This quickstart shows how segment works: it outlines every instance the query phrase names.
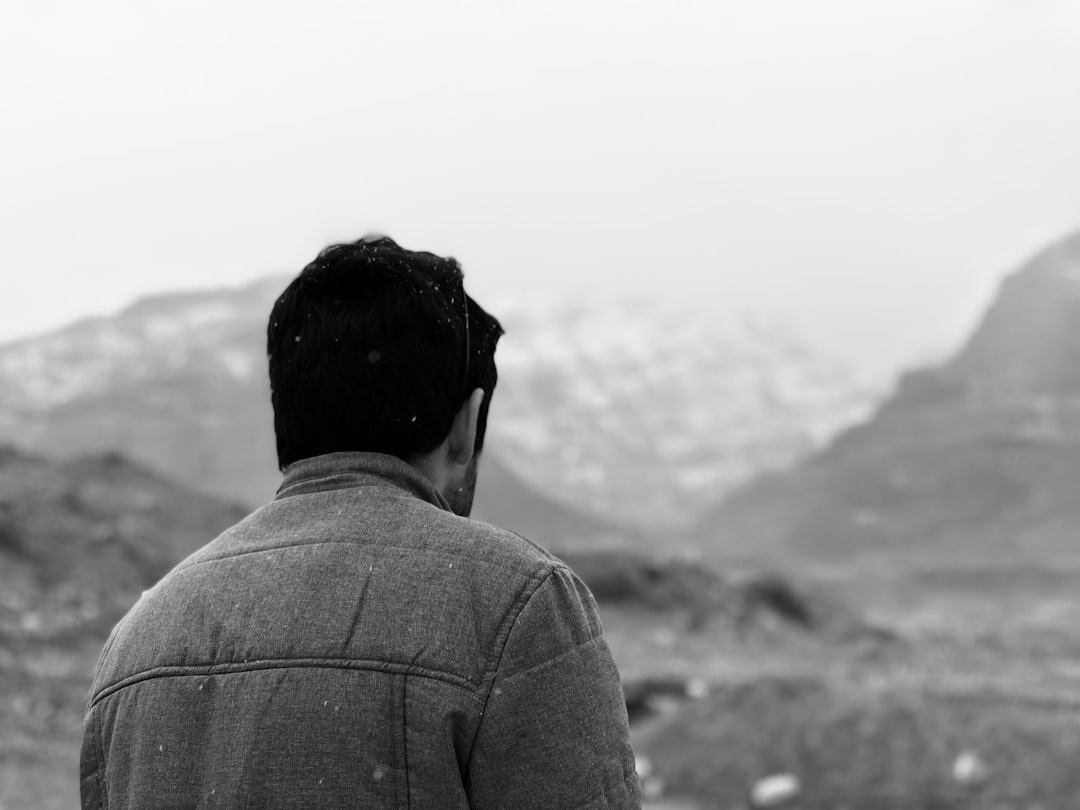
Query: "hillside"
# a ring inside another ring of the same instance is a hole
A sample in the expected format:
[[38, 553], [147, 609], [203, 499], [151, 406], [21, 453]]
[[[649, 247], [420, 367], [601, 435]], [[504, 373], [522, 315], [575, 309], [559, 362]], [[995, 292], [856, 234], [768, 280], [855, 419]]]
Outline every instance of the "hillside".
[[243, 516], [245, 510], [173, 484], [144, 467], [112, 454], [58, 462], [0, 448], [0, 697], [0, 805], [48, 810], [77, 806], [77, 760], [83, 707], [94, 663], [111, 627], [141, 593], [174, 564]]
[[696, 533], [718, 554], [754, 554], [777, 559], [839, 561], [882, 554], [904, 554], [914, 565], [920, 559], [975, 561], [1048, 561], [1056, 565], [1074, 565], [1080, 554], [1077, 530], [1080, 525], [1080, 262], [1080, 237], [1078, 233], [1042, 252], [1002, 282], [1000, 293], [967, 344], [948, 363], [906, 374], [895, 393], [867, 423], [844, 432], [824, 450], [789, 471], [764, 478], [736, 492], [699, 524]]
[[34, 627], [99, 618], [109, 626], [136, 596], [176, 563], [245, 515], [246, 510], [175, 484], [115, 454], [55, 462], [3, 447], [0, 451], [0, 591], [5, 595], [0, 610], [0, 628], [11, 630], [31, 613], [39, 618], [29, 620]]
[[[875, 393], [839, 366], [815, 355], [781, 330], [749, 322], [718, 324], [638, 301], [560, 302], [535, 299], [491, 303], [508, 330], [497, 355], [501, 375], [489, 430], [489, 456], [551, 502], [607, 522], [657, 530], [687, 523], [726, 491], [765, 470], [780, 468], [806, 455], [834, 433], [864, 415]], [[241, 288], [163, 295], [141, 300], [113, 317], [84, 321], [53, 333], [0, 347], [0, 440], [54, 457], [117, 451], [190, 486], [253, 506], [271, 498], [278, 484], [264, 350], [265, 317], [287, 279], [273, 278]], [[497, 477], [479, 493], [489, 512], [515, 496], [497, 491]]]
[[560, 548], [584, 546], [599, 547], [624, 544], [641, 545], [646, 539], [633, 529], [615, 524], [547, 496], [525, 482], [495, 455], [488, 453], [481, 460], [478, 471], [477, 494], [472, 517], [514, 531], [545, 547]]
[[842, 429], [862, 419], [879, 399], [879, 388], [808, 348], [777, 324], [751, 318], [736, 320], [711, 319], [658, 301], [615, 297], [602, 301], [507, 301], [499, 309], [508, 330], [497, 355], [502, 375], [492, 423], [495, 445], [508, 465], [551, 495], [612, 519], [666, 533], [688, 523], [727, 492], [767, 471], [783, 468], [807, 456]]
[[61, 458], [114, 451], [202, 491], [254, 505], [271, 499], [278, 484], [262, 338], [266, 313], [285, 280], [276, 279], [237, 289], [182, 293], [142, 299], [114, 317], [83, 321], [56, 332], [0, 348], [0, 438], [33, 452]]

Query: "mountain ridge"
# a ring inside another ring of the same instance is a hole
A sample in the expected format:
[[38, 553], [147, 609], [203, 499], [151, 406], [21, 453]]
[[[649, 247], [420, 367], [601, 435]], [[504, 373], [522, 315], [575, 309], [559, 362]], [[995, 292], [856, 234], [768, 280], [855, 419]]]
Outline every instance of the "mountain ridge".
[[694, 534], [715, 553], [761, 554], [792, 561], [849, 560], [869, 554], [924, 553], [936, 559], [1065, 559], [1080, 554], [1075, 538], [1080, 521], [1080, 505], [1075, 482], [1080, 479], [1080, 379], [1073, 364], [1080, 346], [1080, 286], [1073, 274], [1080, 264], [1080, 234], [1072, 234], [1039, 253], [1003, 281], [997, 297], [964, 346], [944, 364], [907, 373], [871, 419], [838, 435], [829, 446], [786, 472], [764, 477], [731, 494], [696, 527]]
[[[835, 364], [821, 359], [776, 328], [710, 324], [633, 301], [547, 302], [538, 298], [494, 307], [508, 328], [497, 356], [501, 380], [489, 425], [488, 453], [533, 489], [592, 518], [625, 527], [663, 530], [688, 521], [728, 488], [767, 469], [781, 467], [811, 451], [826, 436], [863, 414], [876, 395]], [[271, 498], [278, 482], [265, 363], [265, 318], [287, 278], [274, 276], [237, 288], [156, 295], [137, 301], [113, 317], [89, 319], [45, 336], [0, 347], [0, 439], [53, 457], [116, 450], [189, 485], [255, 505]]]
[[143, 588], [148, 587], [177, 563], [246, 515], [245, 508], [194, 491], [113, 453], [59, 460], [48, 459], [0, 445], [0, 582], [4, 596], [0, 603], [0, 630], [17, 631], [30, 614], [39, 630], [53, 624], [62, 627], [88, 621], [107, 631]]

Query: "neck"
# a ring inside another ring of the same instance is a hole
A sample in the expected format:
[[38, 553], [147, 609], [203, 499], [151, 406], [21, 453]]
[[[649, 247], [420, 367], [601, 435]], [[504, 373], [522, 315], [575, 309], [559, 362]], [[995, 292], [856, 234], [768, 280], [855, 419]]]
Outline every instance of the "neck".
[[445, 442], [430, 453], [408, 459], [408, 463], [426, 477], [439, 492], [443, 492], [449, 484], [449, 466], [447, 446]]

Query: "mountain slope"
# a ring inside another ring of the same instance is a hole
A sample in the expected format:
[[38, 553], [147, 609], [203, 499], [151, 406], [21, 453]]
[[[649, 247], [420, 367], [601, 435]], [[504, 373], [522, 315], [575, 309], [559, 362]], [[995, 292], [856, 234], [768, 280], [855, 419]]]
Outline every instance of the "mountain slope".
[[169, 568], [243, 516], [245, 510], [173, 484], [144, 467], [112, 454], [57, 462], [0, 447], [0, 753], [0, 802], [6, 807], [60, 808], [78, 806], [78, 757], [82, 717], [92, 671], [111, 627], [147, 587]]
[[0, 590], [3, 594], [1, 629], [31, 610], [40, 622], [74, 621], [71, 610], [83, 618], [101, 616], [110, 625], [140, 592], [179, 561], [245, 515], [243, 508], [191, 491], [119, 456], [107, 455], [56, 462], [0, 447]]
[[489, 454], [481, 460], [478, 472], [477, 494], [473, 517], [518, 533], [543, 546], [555, 549], [602, 546], [630, 542], [638, 546], [646, 541], [635, 532], [553, 499], [526, 484], [494, 455]]
[[278, 483], [262, 338], [265, 316], [285, 281], [279, 278], [241, 288], [161, 296], [141, 300], [114, 317], [84, 321], [60, 331], [0, 348], [0, 438], [32, 451], [60, 457], [116, 451], [198, 489], [255, 505], [272, 497]]
[[[508, 330], [497, 356], [501, 375], [490, 424], [489, 455], [554, 506], [562, 504], [602, 522], [650, 530], [685, 524], [725, 492], [765, 470], [780, 468], [805, 456], [837, 431], [865, 414], [875, 392], [772, 327], [747, 322], [719, 324], [644, 302], [616, 298], [600, 303], [542, 301], [493, 303]], [[84, 321], [54, 333], [0, 347], [0, 440], [55, 457], [116, 451], [198, 489], [255, 505], [272, 497], [278, 483], [264, 351], [265, 317], [287, 279], [273, 278], [241, 288], [157, 296], [141, 300], [114, 317]], [[518, 497], [499, 490], [498, 476], [480, 490], [480, 505]]]
[[737, 492], [702, 521], [696, 531], [718, 550], [776, 557], [843, 559], [864, 552], [918, 552], [983, 559], [994, 557], [1054, 560], [1080, 553], [1080, 289], [1080, 233], [1046, 249], [1003, 282], [999, 295], [966, 346], [949, 363], [908, 374], [870, 422], [842, 433], [828, 449], [789, 472], [765, 478]]
[[542, 482], [545, 489], [586, 509], [617, 517], [628, 524], [669, 530], [689, 522], [733, 488], [766, 471], [782, 468], [808, 455], [838, 431], [864, 417], [878, 398], [878, 389], [848, 372], [843, 366], [815, 354], [776, 325], [748, 319], [728, 322], [664, 305], [661, 301], [614, 297], [603, 302], [507, 301], [499, 310], [508, 329], [497, 356], [505, 386], [498, 392], [491, 429], [505, 460], [531, 482]]

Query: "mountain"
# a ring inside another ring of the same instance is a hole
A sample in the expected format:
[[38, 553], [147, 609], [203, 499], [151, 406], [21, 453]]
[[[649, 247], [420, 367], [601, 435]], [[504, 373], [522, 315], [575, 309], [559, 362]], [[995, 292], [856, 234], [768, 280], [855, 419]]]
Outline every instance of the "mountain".
[[508, 529], [552, 549], [587, 547], [594, 548], [624, 544], [642, 545], [647, 542], [646, 538], [631, 528], [620, 526], [545, 495], [540, 491], [526, 484], [495, 455], [488, 452], [481, 460], [478, 471], [477, 496], [472, 517]]
[[497, 310], [508, 331], [499, 348], [500, 384], [491, 428], [500, 453], [509, 466], [557, 497], [632, 525], [668, 530], [689, 523], [731, 489], [767, 471], [786, 467], [811, 453], [835, 433], [865, 417], [880, 396], [878, 387], [803, 346], [778, 325], [750, 318], [724, 320], [652, 300], [615, 297], [602, 302], [534, 299], [502, 302]]
[[25, 622], [28, 610], [35, 618], [31, 623], [72, 623], [100, 616], [110, 625], [136, 596], [179, 561], [244, 516], [246, 510], [175, 484], [144, 467], [113, 454], [54, 462], [9, 448], [0, 448], [0, 594], [0, 635], [15, 622]]
[[[687, 523], [736, 484], [804, 457], [831, 435], [865, 415], [876, 396], [875, 389], [806, 349], [776, 327], [748, 321], [724, 323], [632, 299], [569, 303], [532, 296], [527, 302], [510, 300], [490, 304], [508, 329], [497, 356], [501, 374], [487, 442], [492, 462], [519, 479], [491, 475], [477, 497], [479, 510], [493, 513], [521, 496], [520, 486], [543, 494], [533, 511], [565, 504], [575, 513], [570, 525], [586, 515], [598, 522], [654, 530]], [[277, 276], [240, 288], [168, 294], [142, 299], [113, 317], [87, 320], [53, 333], [0, 347], [0, 440], [53, 457], [116, 451], [199, 490], [254, 505], [272, 497], [278, 483], [264, 351], [265, 318], [287, 279]]]
[[86, 320], [56, 332], [0, 348], [0, 438], [34, 452], [62, 458], [115, 451], [196, 488], [253, 505], [270, 499], [278, 484], [262, 337], [271, 302], [284, 286], [283, 278], [235, 289], [173, 294], [142, 299], [112, 318]]
[[176, 485], [150, 470], [114, 454], [57, 462], [0, 446], [0, 696], [0, 805], [10, 808], [31, 807], [48, 810], [78, 806], [78, 761], [82, 719], [93, 668], [111, 628], [142, 592], [174, 564], [239, 519], [246, 510]]
[[1021, 270], [1005, 279], [1000, 293], [969, 342], [947, 368], [948, 374], [999, 400], [1014, 395], [1021, 398], [1036, 395], [1065, 399], [1080, 393], [1080, 328], [1077, 317], [1080, 312], [1080, 236], [1080, 231], [1043, 251]]
[[144, 590], [177, 562], [239, 519], [246, 510], [172, 483], [152, 471], [113, 454], [56, 462], [5, 447], [0, 448], [0, 696], [0, 801], [7, 807], [61, 808], [78, 805], [78, 757], [81, 723], [90, 677], [109, 630]]
[[733, 493], [722, 505], [705, 516], [694, 532], [718, 551], [793, 559], [846, 559], [864, 552], [892, 552], [981, 559], [1020, 558], [1064, 562], [1080, 553], [1080, 317], [1080, 236], [1078, 232], [1040, 253], [1003, 281], [999, 293], [966, 345], [944, 365], [908, 373], [872, 419], [839, 435], [827, 448], [789, 471], [765, 477]]

